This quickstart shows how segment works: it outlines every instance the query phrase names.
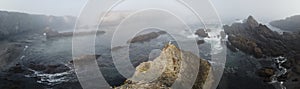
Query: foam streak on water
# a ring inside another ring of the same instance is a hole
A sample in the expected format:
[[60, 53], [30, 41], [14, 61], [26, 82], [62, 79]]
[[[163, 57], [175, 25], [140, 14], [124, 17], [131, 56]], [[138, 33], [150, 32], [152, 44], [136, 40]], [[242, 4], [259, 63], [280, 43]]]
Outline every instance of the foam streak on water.
[[281, 65], [283, 64], [283, 63], [287, 61], [288, 60], [284, 57], [281, 56], [274, 58], [274, 61], [276, 65], [277, 70], [275, 74], [276, 75], [274, 75], [270, 78], [272, 78], [272, 81], [268, 83], [272, 84], [279, 87], [276, 88], [281, 89], [286, 89], [286, 87], [282, 84], [285, 82], [279, 81], [278, 81], [277, 77], [278, 79], [278, 77], [286, 74], [287, 73], [287, 69]]
[[50, 86], [54, 86], [65, 82], [69, 82], [75, 79], [75, 76], [72, 74], [74, 74], [74, 70], [73, 69], [68, 71], [62, 72], [61, 73], [49, 74], [38, 71], [33, 70], [31, 69], [27, 69], [35, 73], [27, 75], [25, 75], [25, 77], [36, 78], [38, 79], [37, 82], [42, 84]]

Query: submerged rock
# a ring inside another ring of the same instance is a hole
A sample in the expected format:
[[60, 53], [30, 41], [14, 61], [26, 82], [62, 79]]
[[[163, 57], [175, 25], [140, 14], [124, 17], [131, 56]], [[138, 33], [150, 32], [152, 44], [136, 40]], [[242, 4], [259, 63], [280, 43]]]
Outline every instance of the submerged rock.
[[[180, 84], [183, 84], [185, 80], [191, 78], [189, 77], [192, 77], [185, 74], [193, 73], [192, 69], [199, 67], [199, 71], [197, 77], [196, 75], [196, 80], [193, 86], [193, 89], [202, 89], [207, 78], [210, 70], [211, 66], [208, 62], [202, 59], [201, 59], [189, 52], [184, 52], [178, 49], [175, 45], [169, 44], [164, 47], [163, 49], [159, 57], [158, 57], [152, 61], [145, 62], [136, 67], [136, 71], [132, 77], [126, 80], [124, 85], [115, 88], [118, 89], [171, 89], [172, 84], [176, 81], [175, 80], [180, 82]], [[200, 66], [196, 66], [195, 61], [196, 60], [200, 60]]]

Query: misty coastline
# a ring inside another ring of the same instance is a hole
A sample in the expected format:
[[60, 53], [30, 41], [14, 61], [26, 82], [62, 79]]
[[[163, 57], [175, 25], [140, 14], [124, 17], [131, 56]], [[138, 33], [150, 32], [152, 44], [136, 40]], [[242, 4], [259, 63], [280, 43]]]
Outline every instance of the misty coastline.
[[[76, 77], [72, 64], [72, 37], [74, 34], [72, 31], [61, 31], [59, 30], [72, 29], [75, 23], [74, 18], [70, 19], [61, 19], [67, 17], [51, 17], [34, 15], [31, 17], [31, 15], [20, 13], [0, 12], [0, 18], [6, 14], [11, 14], [22, 15], [15, 21], [11, 20], [6, 23], [1, 25], [0, 27], [8, 27], [1, 29], [0, 36], [1, 40], [0, 61], [1, 70], [0, 75], [0, 88], [21, 88], [30, 89], [51, 88], [56, 89], [63, 88], [82, 89]], [[284, 86], [297, 87], [299, 86], [292, 84], [299, 81], [292, 81], [299, 78], [297, 72], [298, 72], [297, 55], [299, 51], [296, 45], [299, 44], [295, 40], [299, 38], [299, 33], [290, 33], [289, 31], [283, 32], [273, 29], [268, 26], [258, 23], [253, 17], [249, 17], [245, 23], [234, 23], [234, 25], [228, 26], [224, 26], [225, 32], [229, 37], [227, 60], [224, 74], [219, 86], [218, 89], [235, 89], [243, 87], [243, 89], [273, 89], [273, 86], [264, 82], [264, 81], [268, 81], [270, 74], [266, 73], [266, 71], [262, 71], [259, 73], [269, 75], [267, 76], [263, 76], [263, 79], [255, 73], [260, 69], [269, 67], [273, 65], [272, 58], [280, 56], [285, 56], [291, 64], [286, 66], [293, 68], [291, 77], [296, 79], [286, 78], [282, 78], [285, 82]], [[126, 78], [119, 74], [114, 65], [111, 55], [110, 56], [111, 51], [118, 51], [123, 50], [123, 46], [111, 50], [110, 41], [110, 35], [114, 33], [109, 28], [97, 32], [93, 31], [89, 31], [75, 34], [82, 38], [88, 38], [96, 34], [96, 48], [95, 52], [100, 55], [90, 54], [92, 56], [96, 56], [100, 69], [108, 82], [112, 87], [121, 86], [124, 84], [129, 84]], [[155, 29], [150, 29], [150, 31], [137, 36], [130, 41], [129, 52], [132, 64], [136, 67], [142, 63], [147, 61], [154, 60], [165, 46], [169, 42], [174, 39], [166, 33]], [[207, 54], [211, 50], [207, 50], [211, 45], [202, 39], [209, 36], [204, 31], [208, 29], [201, 29], [201, 26], [195, 26], [194, 30], [199, 40], [199, 46], [201, 58], [208, 60], [212, 54]], [[33, 21], [24, 18], [36, 18], [37, 22], [25, 22], [28, 21]], [[149, 58], [148, 55], [152, 53], [153, 57]], [[9, 15], [9, 19], [16, 15]], [[158, 50], [153, 53], [151, 52], [153, 49]], [[274, 42], [269, 44], [263, 41]], [[49, 22], [50, 19], [55, 21]], [[279, 50], [272, 47], [280, 48]], [[250, 85], [253, 87], [245, 87]], [[295, 53], [290, 52], [291, 50]], [[87, 57], [86, 55], [83, 59]]]

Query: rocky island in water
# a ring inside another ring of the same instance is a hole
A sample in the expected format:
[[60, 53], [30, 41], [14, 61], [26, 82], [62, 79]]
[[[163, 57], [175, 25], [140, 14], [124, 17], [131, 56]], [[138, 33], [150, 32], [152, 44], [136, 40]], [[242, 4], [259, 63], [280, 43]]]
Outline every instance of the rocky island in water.
[[[200, 57], [190, 52], [179, 49], [167, 32], [161, 31], [154, 31], [139, 35], [126, 42], [130, 45], [129, 55], [131, 63], [135, 67], [135, 71], [130, 78], [124, 78], [117, 70], [113, 62], [111, 52], [115, 51], [121, 54], [121, 51], [126, 47], [120, 46], [111, 48], [108, 38], [112, 32], [108, 30], [94, 31], [86, 31], [74, 33], [72, 31], [74, 28], [76, 18], [67, 16], [65, 17], [54, 16], [36, 15], [12, 12], [0, 11], [0, 89], [82, 89], [75, 72], [72, 54], [72, 38], [74, 34], [83, 38], [96, 35], [96, 54], [89, 54], [79, 57], [77, 61], [84, 61], [95, 57], [101, 72], [109, 85], [113, 88], [118, 89], [171, 89], [174, 82], [177, 81], [183, 85], [190, 76], [184, 76], [184, 74], [193, 73], [190, 69], [199, 68], [194, 84], [190, 87], [193, 89], [210, 89], [209, 82], [213, 81], [214, 76], [208, 74], [213, 70], [212, 66], [218, 64], [211, 62], [210, 58], [211, 54], [204, 54], [205, 47], [210, 47], [209, 43], [205, 41], [205, 38], [211, 38], [207, 32], [212, 28], [203, 29], [200, 27], [193, 29], [197, 39], [197, 43], [200, 51]], [[224, 32], [222, 37], [227, 37], [226, 45], [229, 50], [227, 50], [226, 61], [224, 72], [217, 89], [300, 89], [300, 40], [300, 31], [298, 25], [300, 23], [297, 16], [290, 17], [284, 20], [273, 21], [269, 24], [286, 31], [281, 34], [269, 28], [268, 26], [258, 22], [253, 16], [250, 16], [242, 22], [223, 26]], [[196, 66], [196, 61], [192, 61], [198, 59], [200, 66]]]

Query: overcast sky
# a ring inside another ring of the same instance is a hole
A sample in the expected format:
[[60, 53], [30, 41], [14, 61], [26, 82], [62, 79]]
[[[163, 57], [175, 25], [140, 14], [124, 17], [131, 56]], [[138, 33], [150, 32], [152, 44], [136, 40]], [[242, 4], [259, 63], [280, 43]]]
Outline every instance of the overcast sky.
[[[278, 19], [293, 15], [300, 14], [300, 0], [211, 0], [213, 4], [217, 10], [222, 19], [222, 20], [235, 19], [241, 19], [245, 18], [250, 15], [252, 15], [257, 18], [263, 21], [269, 21], [273, 19]], [[80, 11], [84, 6], [87, 0], [1, 0], [0, 3], [0, 10], [23, 12], [37, 14], [58, 15], [58, 16], [69, 15], [75, 16], [79, 15]], [[128, 6], [133, 6], [129, 4]], [[131, 3], [134, 4], [136, 3]]]

